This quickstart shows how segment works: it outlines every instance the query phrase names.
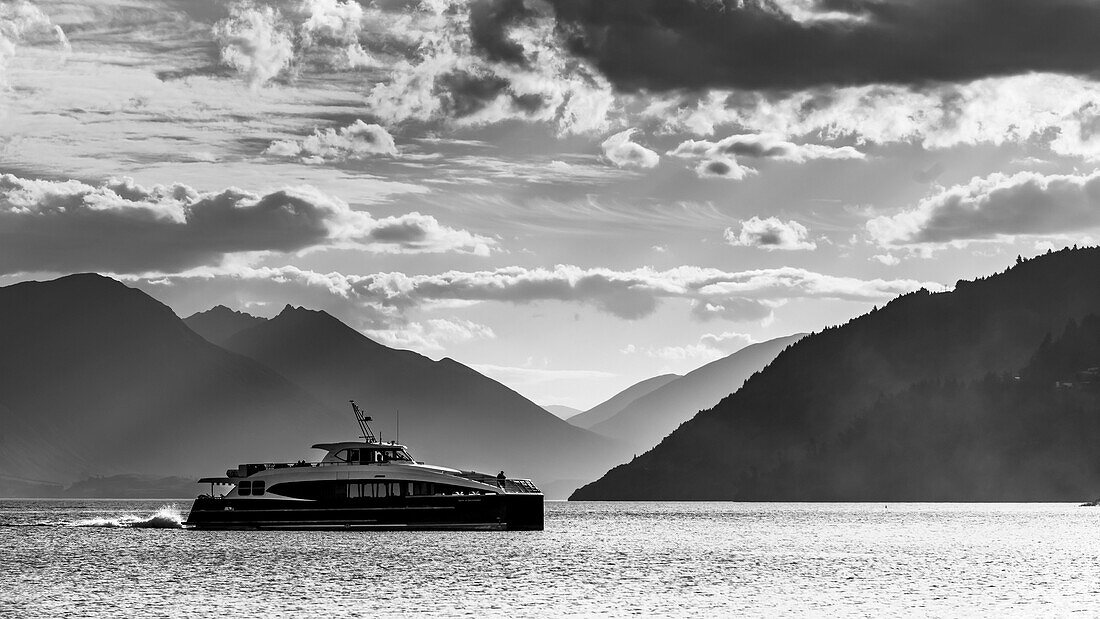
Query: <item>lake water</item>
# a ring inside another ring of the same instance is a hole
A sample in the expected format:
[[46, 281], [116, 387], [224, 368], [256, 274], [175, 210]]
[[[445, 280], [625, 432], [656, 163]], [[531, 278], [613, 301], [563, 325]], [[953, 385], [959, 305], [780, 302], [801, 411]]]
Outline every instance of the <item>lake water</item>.
[[0, 501], [0, 617], [400, 617], [420, 615], [457, 616], [803, 616], [1100, 615], [1100, 509], [1061, 504], [917, 504], [547, 503], [545, 532], [204, 532], [177, 528], [189, 501]]

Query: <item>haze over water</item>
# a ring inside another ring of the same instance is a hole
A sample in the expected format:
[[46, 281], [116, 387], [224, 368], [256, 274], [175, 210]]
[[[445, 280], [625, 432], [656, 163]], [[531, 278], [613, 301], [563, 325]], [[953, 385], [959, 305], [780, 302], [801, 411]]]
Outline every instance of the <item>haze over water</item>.
[[0, 511], [0, 615], [24, 617], [82, 616], [255, 617], [440, 615], [444, 616], [683, 615], [993, 615], [1044, 616], [1095, 612], [1100, 593], [1100, 539], [1095, 535], [1100, 511], [1066, 504], [897, 504], [547, 503], [545, 532], [202, 532], [173, 528], [188, 501], [3, 501]]

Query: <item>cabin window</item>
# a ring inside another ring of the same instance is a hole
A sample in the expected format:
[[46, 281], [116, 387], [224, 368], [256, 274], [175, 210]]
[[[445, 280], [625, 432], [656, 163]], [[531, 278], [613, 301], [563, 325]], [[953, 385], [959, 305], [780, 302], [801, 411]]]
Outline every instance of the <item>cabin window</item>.
[[350, 462], [349, 450], [344, 449], [336, 453], [334, 457], [339, 461], [346, 462]]
[[362, 493], [363, 484], [350, 483], [352, 484], [348, 484], [347, 490], [347, 494], [348, 498], [358, 498], [364, 495]]
[[248, 481], [239, 481], [237, 489], [239, 496], [247, 496], [251, 495], [252, 487], [252, 482]]
[[434, 484], [429, 482], [408, 482], [406, 491], [409, 496], [427, 496], [435, 494]]
[[265, 494], [265, 481], [254, 481], [252, 484], [252, 494], [255, 496], [261, 496]]

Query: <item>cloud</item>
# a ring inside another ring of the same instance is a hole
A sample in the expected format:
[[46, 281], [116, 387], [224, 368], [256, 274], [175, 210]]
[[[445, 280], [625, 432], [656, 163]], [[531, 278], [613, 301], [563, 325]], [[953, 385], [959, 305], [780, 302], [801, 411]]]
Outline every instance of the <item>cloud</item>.
[[390, 347], [416, 350], [420, 352], [437, 352], [445, 350], [447, 344], [462, 343], [478, 339], [495, 339], [496, 335], [490, 327], [467, 320], [452, 318], [454, 319], [430, 319], [424, 322], [413, 322], [398, 328], [365, 330], [366, 335]]
[[0, 88], [7, 88], [5, 76], [6, 68], [9, 61], [16, 53], [18, 46], [37, 35], [49, 34], [65, 53], [72, 50], [69, 41], [61, 27], [53, 24], [50, 18], [40, 9], [27, 1], [16, 1], [16, 2], [0, 4]]
[[276, 77], [290, 66], [295, 55], [291, 26], [284, 21], [280, 12], [272, 6], [259, 6], [246, 0], [229, 5], [230, 16], [214, 25], [213, 32], [220, 46], [221, 59], [223, 63], [234, 68], [244, 76], [252, 88], [259, 88]]
[[740, 165], [734, 159], [726, 157], [721, 157], [713, 159], [705, 159], [698, 164], [695, 169], [696, 175], [700, 178], [711, 178], [715, 179], [740, 180], [758, 173], [756, 169]]
[[398, 152], [393, 138], [386, 129], [376, 124], [369, 124], [357, 119], [354, 124], [337, 129], [330, 128], [315, 130], [313, 134], [301, 140], [278, 140], [271, 143], [264, 154], [281, 157], [297, 158], [306, 163], [320, 163], [353, 159], [360, 159], [375, 155], [397, 156]]
[[768, 134], [749, 134], [745, 135], [733, 135], [717, 142], [690, 140], [685, 141], [666, 154], [683, 158], [702, 158], [741, 157], [757, 159], [771, 159], [788, 162], [802, 163], [808, 160], [823, 159], [865, 159], [865, 154], [850, 146], [837, 147], [815, 144], [796, 144]]
[[[555, 10], [558, 30], [573, 53], [595, 64], [618, 89], [626, 91], [724, 88], [750, 90], [785, 90], [827, 86], [882, 84], [922, 85], [937, 82], [962, 82], [986, 77], [1048, 72], [1090, 77], [1100, 68], [1100, 6], [1090, 0], [968, 0], [963, 6], [956, 0], [820, 0], [812, 5], [768, 0], [640, 0], [632, 3], [609, 0], [548, 0]], [[801, 21], [789, 13], [794, 4], [802, 4]], [[1042, 32], [1059, 34], [1055, 37], [1027, 35]], [[807, 14], [818, 17], [829, 15], [831, 19], [805, 19]]]
[[[384, 12], [378, 14], [387, 50], [399, 52], [396, 59], [384, 63], [388, 78], [374, 85], [367, 98], [372, 113], [388, 122], [443, 122], [459, 126], [476, 126], [515, 120], [550, 124], [563, 134], [603, 131], [609, 126], [608, 115], [616, 100], [610, 84], [596, 69], [570, 55], [557, 38], [553, 16], [543, 4], [535, 2], [441, 0], [422, 3], [397, 17]], [[501, 30], [496, 24], [505, 15], [510, 25]]]
[[[410, 311], [455, 303], [493, 302], [519, 304], [553, 301], [586, 305], [623, 319], [632, 320], [651, 316], [663, 300], [682, 300], [690, 302], [692, 316], [701, 320], [767, 320], [775, 308], [790, 300], [804, 298], [880, 302], [919, 288], [942, 288], [938, 284], [905, 279], [871, 280], [826, 275], [792, 267], [735, 272], [687, 266], [661, 271], [643, 268], [628, 271], [560, 265], [550, 269], [534, 269], [516, 266], [482, 271], [411, 275], [398, 272], [383, 272], [366, 275], [315, 272], [293, 267], [258, 267], [247, 264], [233, 264], [216, 267], [200, 267], [178, 274], [146, 276], [167, 285], [180, 286], [218, 283], [236, 290], [255, 288], [272, 297], [253, 300], [282, 302], [285, 297], [300, 299], [315, 298], [314, 307], [338, 307], [370, 308], [375, 315], [400, 316]], [[287, 287], [288, 294], [280, 296], [272, 290]], [[341, 315], [355, 312], [340, 310]]]
[[359, 39], [362, 32], [365, 13], [362, 5], [355, 0], [304, 0], [301, 4], [301, 9], [308, 13], [308, 17], [299, 28], [300, 45], [303, 50], [316, 49], [327, 55], [326, 64], [335, 67], [358, 68], [375, 66], [380, 63], [368, 52], [364, 49]]
[[740, 222], [741, 226], [740, 231], [736, 232], [731, 228], [725, 229], [725, 238], [733, 246], [756, 247], [767, 250], [811, 250], [816, 249], [816, 243], [809, 239], [809, 233], [806, 227], [796, 221], [783, 222], [774, 216], [763, 219], [755, 216], [750, 219]]
[[972, 241], [1078, 232], [1100, 228], [1100, 171], [1084, 175], [1044, 175], [1028, 172], [1013, 175], [995, 174], [982, 178], [975, 177], [968, 184], [951, 187], [922, 201], [917, 207], [892, 216], [877, 217], [867, 222], [866, 228], [873, 239], [882, 246], [957, 243], [964, 243]]
[[96, 186], [73, 180], [63, 182], [27, 179], [7, 174], [0, 176], [0, 272], [9, 273], [24, 270], [46, 271], [103, 270], [124, 273], [178, 270], [219, 263], [229, 254], [245, 252], [293, 252], [324, 247], [347, 246], [383, 253], [464, 252], [485, 255], [496, 241], [441, 225], [434, 217], [414, 213], [377, 219], [311, 187], [289, 187], [261, 195], [235, 188], [205, 194], [183, 184], [143, 187], [128, 179], [113, 179]]
[[621, 168], [652, 168], [658, 165], [660, 157], [657, 153], [631, 140], [636, 129], [631, 128], [613, 135], [606, 139], [601, 145], [605, 157], [612, 163]]
[[[1100, 158], [1100, 82], [1056, 74], [1029, 74], [1018, 76], [982, 79], [964, 83], [929, 84], [920, 88], [892, 85], [875, 85], [838, 88], [817, 88], [783, 94], [738, 92], [714, 90], [704, 95], [669, 95], [651, 98], [641, 117], [660, 124], [664, 132], [688, 131], [701, 136], [711, 135], [720, 127], [728, 125], [787, 138], [850, 139], [859, 144], [916, 143], [929, 150], [950, 148], [962, 145], [1026, 143], [1045, 146], [1056, 154], [1094, 159]], [[692, 153], [690, 140], [684, 150]]]
[[896, 266], [902, 261], [895, 255], [886, 253], [888, 254], [877, 254], [872, 256], [871, 259], [886, 266]]

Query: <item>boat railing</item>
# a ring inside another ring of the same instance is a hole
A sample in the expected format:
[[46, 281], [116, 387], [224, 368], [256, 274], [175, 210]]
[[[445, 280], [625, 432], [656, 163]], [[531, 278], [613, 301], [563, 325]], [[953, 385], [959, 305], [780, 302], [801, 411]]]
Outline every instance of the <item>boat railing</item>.
[[264, 470], [295, 468], [338, 466], [350, 466], [398, 463], [413, 463], [412, 461], [398, 460], [387, 460], [379, 462], [358, 462], [330, 461], [312, 462], [300, 461], [292, 463], [285, 462], [271, 463], [249, 463], [239, 465], [237, 469], [229, 469], [226, 473], [228, 477], [247, 477]]
[[464, 478], [489, 485], [497, 486], [506, 493], [518, 493], [522, 494], [541, 493], [541, 492], [530, 479], [513, 479], [490, 475], [473, 471], [462, 471], [459, 475]]

